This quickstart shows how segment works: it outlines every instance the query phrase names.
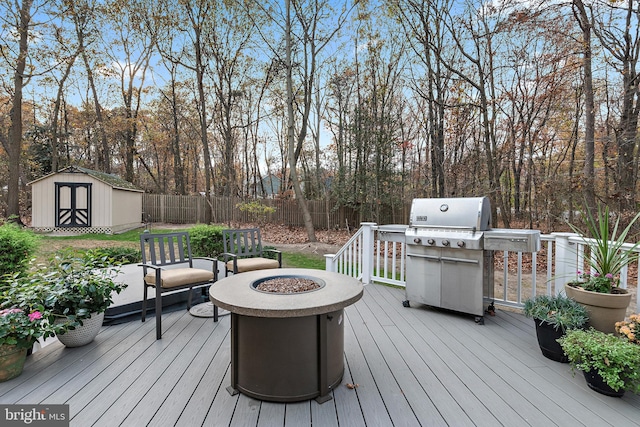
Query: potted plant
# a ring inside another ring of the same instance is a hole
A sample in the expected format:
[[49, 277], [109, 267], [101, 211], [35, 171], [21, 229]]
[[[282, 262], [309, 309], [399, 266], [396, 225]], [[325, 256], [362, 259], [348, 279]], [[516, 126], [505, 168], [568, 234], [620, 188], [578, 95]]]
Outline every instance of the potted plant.
[[0, 219], [0, 381], [5, 381], [20, 375], [26, 358], [36, 341], [41, 337], [53, 336], [57, 329], [50, 323], [48, 315], [43, 306], [38, 304], [40, 299], [30, 299], [33, 294], [28, 288], [23, 288], [29, 271], [31, 258], [37, 249], [39, 242], [39, 237], [31, 231]]
[[567, 296], [576, 300], [587, 308], [591, 326], [603, 332], [613, 333], [616, 321], [624, 320], [632, 295], [625, 289], [619, 287], [619, 275], [622, 268], [638, 259], [638, 243], [629, 248], [625, 247], [625, 240], [633, 225], [640, 216], [640, 212], [635, 216], [624, 230], [618, 234], [620, 218], [611, 226], [609, 209], [599, 205], [596, 218], [586, 209], [587, 218], [586, 222], [588, 238], [571, 224], [573, 231], [580, 234], [589, 248], [588, 261], [591, 270], [586, 273], [578, 272], [579, 280], [566, 284], [565, 289]]
[[[60, 327], [51, 324], [48, 313], [38, 310], [26, 311], [17, 307], [13, 307], [0, 310], [0, 382], [14, 378], [21, 374], [28, 351], [40, 337], [45, 337], [54, 336]], [[10, 302], [5, 299], [5, 303]]]
[[82, 346], [94, 340], [102, 325], [105, 310], [111, 305], [113, 293], [119, 293], [128, 286], [123, 283], [118, 283], [113, 280], [119, 271], [106, 256], [90, 252], [83, 257], [64, 253], [55, 257], [51, 265], [43, 272], [42, 279], [43, 286], [48, 290], [43, 304], [50, 309], [57, 318], [56, 322], [66, 324], [67, 330], [62, 333], [58, 334], [58, 339], [68, 347]]
[[567, 331], [566, 335], [559, 341], [571, 364], [572, 368], [582, 371], [589, 387], [598, 392], [610, 396], [619, 397], [623, 395], [626, 390], [636, 393], [640, 392], [640, 347], [620, 337], [590, 328], [587, 330], [575, 329]]
[[569, 360], [556, 340], [564, 335], [567, 330], [571, 329], [584, 327], [588, 321], [588, 315], [585, 307], [578, 303], [574, 300], [562, 295], [551, 296], [547, 295], [538, 295], [524, 301], [524, 313], [526, 317], [533, 318], [536, 326], [536, 333], [539, 346], [544, 356], [555, 361], [565, 363]]

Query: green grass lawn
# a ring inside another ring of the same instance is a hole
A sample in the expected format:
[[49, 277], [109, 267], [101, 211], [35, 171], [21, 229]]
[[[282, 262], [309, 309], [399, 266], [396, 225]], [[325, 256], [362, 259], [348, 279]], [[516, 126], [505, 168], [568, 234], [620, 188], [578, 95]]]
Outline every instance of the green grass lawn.
[[315, 256], [303, 254], [296, 253], [292, 253], [282, 252], [282, 261], [283, 267], [294, 268], [303, 268], [323, 270], [325, 269], [325, 261], [324, 257], [320, 259], [316, 254]]
[[[43, 236], [37, 256], [40, 261], [43, 261], [59, 250], [65, 247], [72, 247], [80, 250], [92, 248], [98, 248], [102, 246], [121, 246], [139, 248], [139, 244], [140, 234], [144, 229], [136, 229], [120, 234], [109, 235], [105, 234], [87, 234], [68, 236]], [[283, 262], [283, 267], [294, 268], [305, 268], [323, 270], [325, 269], [325, 258], [317, 255], [311, 255], [296, 253], [291, 253], [283, 252], [282, 256]], [[181, 231], [176, 229], [164, 229], [154, 228], [151, 232], [158, 233], [163, 233], [177, 231]]]

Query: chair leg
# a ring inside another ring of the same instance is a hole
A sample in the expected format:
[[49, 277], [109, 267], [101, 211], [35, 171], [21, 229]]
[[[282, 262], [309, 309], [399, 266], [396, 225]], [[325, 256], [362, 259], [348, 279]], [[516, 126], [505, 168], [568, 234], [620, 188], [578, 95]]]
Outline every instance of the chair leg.
[[214, 304], [213, 307], [213, 318], [214, 322], [218, 322], [218, 306]]
[[145, 322], [147, 309], [147, 303], [148, 289], [146, 283], [144, 283], [143, 286], [144, 288], [142, 306], [142, 311], [141, 316], [142, 322]]
[[156, 326], [156, 338], [161, 340], [162, 330], [161, 324], [162, 308], [162, 293], [160, 287], [156, 286], [155, 304]]
[[189, 288], [188, 298], [187, 305], [187, 311], [189, 311], [191, 307], [192, 300], [193, 288], [191, 288], [193, 287]]

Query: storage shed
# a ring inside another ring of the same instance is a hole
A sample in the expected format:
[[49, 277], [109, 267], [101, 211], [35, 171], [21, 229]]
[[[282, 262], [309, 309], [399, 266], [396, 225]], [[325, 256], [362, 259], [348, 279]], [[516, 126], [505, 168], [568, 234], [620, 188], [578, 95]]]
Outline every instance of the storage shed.
[[71, 166], [28, 183], [32, 186], [32, 228], [36, 231], [43, 232], [94, 233], [116, 234], [142, 226], [142, 204], [143, 190], [138, 189], [131, 183], [113, 175], [75, 166]]

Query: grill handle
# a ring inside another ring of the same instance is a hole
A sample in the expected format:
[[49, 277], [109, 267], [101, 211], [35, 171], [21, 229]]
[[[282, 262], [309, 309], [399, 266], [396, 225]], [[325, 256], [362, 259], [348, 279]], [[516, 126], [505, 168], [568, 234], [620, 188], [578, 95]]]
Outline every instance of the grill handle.
[[421, 224], [419, 225], [412, 225], [413, 228], [420, 229], [446, 229], [471, 231], [475, 233], [477, 231], [477, 227], [476, 226], [470, 227], [466, 226], [446, 225], [448, 226], [438, 225]]
[[460, 258], [440, 257], [443, 262], [458, 263], [476, 264], [480, 263], [476, 260]]
[[407, 254], [407, 256], [412, 257], [421, 258], [429, 261], [457, 263], [478, 264], [480, 263], [476, 260], [462, 258], [444, 257], [435, 256], [431, 255], [411, 254]]

